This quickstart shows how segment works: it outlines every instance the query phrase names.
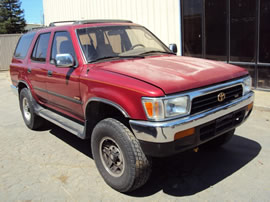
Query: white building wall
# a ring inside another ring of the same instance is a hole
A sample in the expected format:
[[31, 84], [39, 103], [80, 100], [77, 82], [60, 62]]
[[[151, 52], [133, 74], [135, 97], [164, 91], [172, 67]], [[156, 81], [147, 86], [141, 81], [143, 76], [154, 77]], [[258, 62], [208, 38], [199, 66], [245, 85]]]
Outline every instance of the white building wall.
[[178, 55], [180, 52], [181, 47], [180, 40], [180, 0], [43, 0], [44, 16], [45, 25], [49, 25], [50, 22], [58, 21], [75, 20], [98, 19], [121, 19], [130, 20], [146, 27], [162, 40], [167, 45], [171, 43], [176, 43], [178, 47]]

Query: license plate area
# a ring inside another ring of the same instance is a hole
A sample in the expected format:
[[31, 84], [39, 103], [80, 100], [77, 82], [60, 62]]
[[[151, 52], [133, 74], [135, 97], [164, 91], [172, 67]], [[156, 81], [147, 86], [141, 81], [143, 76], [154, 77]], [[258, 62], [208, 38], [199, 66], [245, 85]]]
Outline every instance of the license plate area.
[[203, 125], [199, 128], [200, 140], [200, 141], [204, 141], [222, 133], [223, 132], [234, 128], [240, 124], [244, 119], [245, 113], [245, 109], [242, 109], [235, 112], [233, 112], [217, 119], [213, 121], [207, 123]]

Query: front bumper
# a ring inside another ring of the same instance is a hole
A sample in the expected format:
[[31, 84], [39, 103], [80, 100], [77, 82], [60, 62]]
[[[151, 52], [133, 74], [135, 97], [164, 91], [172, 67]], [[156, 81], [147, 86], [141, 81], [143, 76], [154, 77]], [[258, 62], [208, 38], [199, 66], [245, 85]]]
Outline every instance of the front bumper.
[[[226, 104], [204, 112], [186, 117], [175, 120], [162, 122], [154, 122], [146, 121], [130, 120], [130, 125], [134, 134], [141, 144], [142, 148], [147, 155], [156, 156], [167, 156], [191, 148], [195, 147], [208, 141], [233, 129], [243, 123], [249, 115], [252, 110], [247, 106], [254, 102], [254, 93], [251, 91], [250, 93], [238, 99]], [[217, 126], [217, 122], [224, 122], [224, 120], [234, 120], [229, 125], [222, 127], [218, 130], [215, 129], [211, 136], [208, 134], [209, 137], [202, 132], [202, 128], [212, 128]], [[175, 141], [175, 135], [180, 132], [193, 128], [195, 132]]]

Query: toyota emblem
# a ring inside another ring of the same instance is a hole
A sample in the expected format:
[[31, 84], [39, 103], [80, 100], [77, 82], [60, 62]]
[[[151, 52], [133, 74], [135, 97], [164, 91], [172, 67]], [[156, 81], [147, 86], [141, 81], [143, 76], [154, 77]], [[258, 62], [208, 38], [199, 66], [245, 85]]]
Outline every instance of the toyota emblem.
[[218, 94], [217, 98], [219, 102], [221, 102], [225, 100], [226, 96], [227, 95], [223, 92], [222, 92]]

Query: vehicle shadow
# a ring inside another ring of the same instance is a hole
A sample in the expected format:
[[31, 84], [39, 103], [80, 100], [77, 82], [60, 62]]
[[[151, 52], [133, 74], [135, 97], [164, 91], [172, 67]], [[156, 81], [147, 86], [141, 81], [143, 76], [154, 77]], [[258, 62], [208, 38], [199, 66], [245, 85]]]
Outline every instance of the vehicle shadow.
[[59, 127], [53, 124], [54, 123], [47, 122], [43, 128], [41, 129], [44, 130], [49, 130], [50, 133], [60, 139], [64, 142], [85, 155], [93, 159], [91, 151], [90, 139], [86, 140], [81, 139], [78, 137]]
[[153, 167], [152, 174], [147, 184], [141, 188], [129, 194], [130, 196], [143, 197], [151, 195], [161, 190], [168, 195], [177, 196], [186, 196], [193, 195], [206, 189], [207, 189], [233, 174], [247, 164], [258, 155], [261, 149], [260, 144], [252, 140], [236, 135], [224, 146], [216, 150], [202, 149], [197, 153], [190, 151], [179, 154], [168, 158], [156, 159], [153, 162]]
[[[174, 196], [186, 196], [193, 195], [206, 189], [207, 189], [233, 174], [246, 165], [258, 155], [261, 149], [260, 144], [252, 140], [239, 136], [235, 134], [231, 141], [222, 147], [216, 150], [201, 149], [196, 153], [192, 151], [188, 151], [171, 157], [163, 158], [157, 158], [153, 159], [153, 165], [151, 177], [145, 185], [139, 189], [127, 194], [127, 195], [135, 197], [144, 197], [152, 195], [162, 190], [166, 194]], [[52, 124], [49, 124], [50, 133], [84, 154], [92, 159], [90, 144], [90, 140], [82, 140], [62, 129]]]

